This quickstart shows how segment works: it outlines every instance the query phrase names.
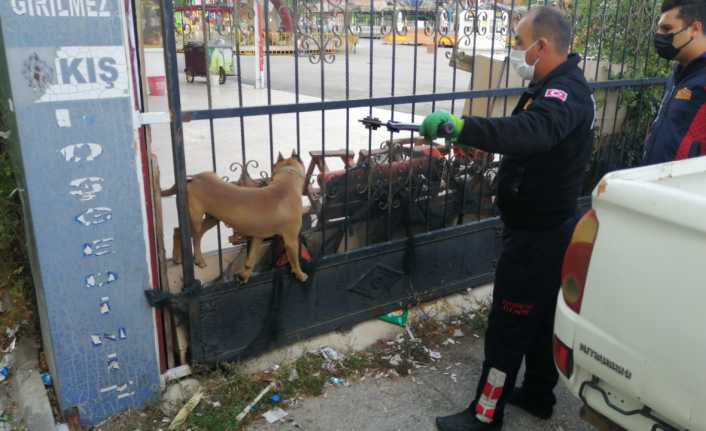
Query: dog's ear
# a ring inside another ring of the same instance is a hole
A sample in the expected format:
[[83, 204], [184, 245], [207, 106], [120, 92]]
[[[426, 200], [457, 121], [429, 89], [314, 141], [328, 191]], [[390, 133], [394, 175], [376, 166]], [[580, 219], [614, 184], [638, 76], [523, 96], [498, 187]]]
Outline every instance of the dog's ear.
[[301, 164], [301, 159], [295, 149], [292, 150], [291, 158], [296, 160], [300, 162]]
[[280, 162], [284, 160], [283, 156], [281, 152], [279, 152], [278, 155], [277, 162]]

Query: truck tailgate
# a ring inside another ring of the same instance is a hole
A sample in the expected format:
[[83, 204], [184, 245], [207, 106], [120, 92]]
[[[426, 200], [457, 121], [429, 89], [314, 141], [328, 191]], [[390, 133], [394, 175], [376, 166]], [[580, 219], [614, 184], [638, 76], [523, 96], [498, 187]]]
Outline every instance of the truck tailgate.
[[[605, 355], [618, 356], [601, 363], [591, 351], [577, 352], [577, 361], [583, 361], [601, 376], [627, 380], [621, 386], [629, 393], [636, 393], [647, 406], [689, 428], [706, 429], [706, 315], [706, 166], [706, 156], [698, 159], [619, 172], [607, 175], [596, 190], [593, 203], [600, 225], [588, 276], [581, 317], [596, 328], [577, 328], [577, 338], [606, 351]], [[617, 374], [615, 367], [633, 367], [631, 380]], [[596, 331], [612, 335], [602, 338]], [[612, 341], [615, 346], [601, 345]]]

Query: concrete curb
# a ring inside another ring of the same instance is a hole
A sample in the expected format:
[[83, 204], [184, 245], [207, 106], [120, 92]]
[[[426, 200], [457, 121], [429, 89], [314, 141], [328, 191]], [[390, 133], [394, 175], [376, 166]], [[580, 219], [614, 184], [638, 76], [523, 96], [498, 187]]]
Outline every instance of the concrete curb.
[[38, 360], [38, 347], [31, 339], [18, 338], [15, 353], [14, 375], [10, 378], [11, 390], [11, 397], [17, 404], [19, 417], [29, 430], [36, 431], [55, 431], [56, 427], [52, 409], [43, 383], [40, 376]]

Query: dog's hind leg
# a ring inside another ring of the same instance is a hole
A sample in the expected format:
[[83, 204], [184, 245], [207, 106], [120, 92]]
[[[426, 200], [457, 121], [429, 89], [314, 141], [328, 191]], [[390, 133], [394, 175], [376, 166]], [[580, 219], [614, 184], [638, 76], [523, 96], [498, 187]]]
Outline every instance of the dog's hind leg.
[[285, 234], [283, 237], [284, 247], [293, 273], [298, 280], [303, 283], [308, 279], [308, 275], [303, 272], [300, 265], [299, 256], [299, 240], [297, 234]]
[[189, 210], [191, 223], [194, 258], [194, 263], [201, 268], [205, 268], [207, 265], [203, 256], [201, 248], [201, 240], [204, 233], [204, 221], [205, 213], [199, 209], [190, 206]]
[[203, 232], [201, 231], [199, 227], [195, 227], [192, 231], [192, 235], [194, 254], [194, 264], [201, 268], [205, 268], [207, 265], [202, 253], [201, 246], [201, 241], [203, 236]]
[[252, 274], [254, 268], [260, 259], [262, 254], [263, 248], [263, 239], [259, 238], [253, 237], [250, 244], [250, 248], [244, 266], [244, 270], [238, 273], [239, 277], [244, 283], [248, 281]]
[[176, 226], [173, 233], [173, 246], [172, 259], [175, 264], [181, 264], [182, 262], [181, 242], [181, 238], [180, 229]]
[[201, 241], [203, 236], [207, 231], [215, 226], [219, 223], [219, 220], [211, 216], [206, 214], [201, 221], [198, 227], [193, 229], [194, 255], [195, 253], [195, 264], [200, 267], [203, 268], [207, 266], [206, 262], [201, 253]]

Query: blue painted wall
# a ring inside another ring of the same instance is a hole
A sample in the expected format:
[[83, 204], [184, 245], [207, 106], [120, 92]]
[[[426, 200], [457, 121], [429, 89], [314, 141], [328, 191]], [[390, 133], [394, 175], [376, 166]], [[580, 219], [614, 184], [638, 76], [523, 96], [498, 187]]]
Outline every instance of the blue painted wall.
[[0, 101], [9, 108], [14, 121], [13, 140], [15, 158], [23, 173], [23, 201], [29, 216], [28, 229], [45, 346], [62, 410], [78, 406], [84, 426], [94, 424], [119, 411], [140, 406], [159, 395], [159, 373], [153, 312], [144, 299], [143, 291], [150, 287], [144, 204], [133, 119], [129, 68], [123, 34], [124, 18], [118, 0], [6, 0], [0, 3], [0, 30], [4, 46], [0, 50], [0, 73], [8, 79], [12, 99]]

